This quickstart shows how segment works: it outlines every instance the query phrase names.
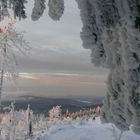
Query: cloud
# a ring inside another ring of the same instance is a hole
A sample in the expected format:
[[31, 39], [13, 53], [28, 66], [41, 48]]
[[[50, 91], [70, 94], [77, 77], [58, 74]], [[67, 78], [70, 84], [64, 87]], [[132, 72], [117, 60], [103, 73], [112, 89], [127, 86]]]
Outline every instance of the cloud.
[[[8, 90], [7, 91], [7, 94], [12, 95], [10, 94], [23, 95], [41, 96], [48, 97], [59, 97], [64, 96], [62, 97], [71, 96], [80, 96], [84, 95], [91, 96], [104, 96], [105, 94], [105, 84], [104, 82], [106, 78], [104, 75], [87, 75], [71, 73], [22, 73], [20, 78], [18, 82], [18, 92], [14, 89], [12, 85], [10, 85], [4, 89]], [[20, 92], [18, 93], [19, 90], [20, 91], [24, 91], [25, 92]]]
[[19, 73], [19, 78], [22, 79], [29, 79], [36, 80], [37, 79], [33, 74], [29, 73]]

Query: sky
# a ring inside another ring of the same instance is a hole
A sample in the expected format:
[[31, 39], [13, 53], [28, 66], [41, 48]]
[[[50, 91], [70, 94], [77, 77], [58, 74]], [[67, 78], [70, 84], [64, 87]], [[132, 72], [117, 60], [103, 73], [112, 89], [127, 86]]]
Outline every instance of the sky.
[[106, 91], [106, 87], [105, 83], [107, 76], [108, 71], [105, 69], [93, 66], [90, 61], [90, 50], [87, 50], [82, 47], [82, 42], [80, 38], [80, 34], [82, 26], [82, 23], [80, 19], [80, 13], [76, 3], [74, 0], [65, 0], [65, 11], [63, 16], [60, 21], [53, 21], [48, 15], [48, 8], [46, 4], [46, 9], [42, 17], [37, 21], [31, 21], [31, 14], [33, 6], [33, 0], [29, 0], [27, 6], [27, 14], [28, 18], [24, 20], [19, 21], [17, 20], [15, 25], [17, 32], [24, 32], [24, 36], [26, 40], [30, 43], [31, 50], [24, 55], [20, 54], [16, 54], [18, 62], [18, 68], [20, 73], [15, 85], [12, 81], [5, 80], [4, 89], [4, 97], [11, 96], [20, 96], [24, 95], [31, 96], [56, 97], [61, 97], [84, 96], [105, 96]]

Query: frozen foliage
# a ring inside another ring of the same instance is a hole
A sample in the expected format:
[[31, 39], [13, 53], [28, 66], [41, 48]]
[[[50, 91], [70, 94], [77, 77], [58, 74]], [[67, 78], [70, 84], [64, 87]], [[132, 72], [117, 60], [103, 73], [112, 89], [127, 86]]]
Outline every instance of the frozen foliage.
[[14, 29], [13, 24], [13, 19], [9, 18], [9, 20], [8, 24], [5, 25], [0, 27], [0, 51], [1, 63], [0, 68], [3, 69], [2, 67], [4, 67], [6, 73], [10, 73], [13, 77], [17, 75], [17, 69], [16, 64], [17, 66], [17, 60], [16, 62], [14, 51], [18, 51], [17, 50], [21, 52], [22, 53], [24, 53], [29, 50], [29, 48], [28, 44], [24, 38], [23, 33], [19, 33]]
[[136, 133], [140, 134], [140, 0], [122, 0], [124, 1], [118, 0], [76, 0], [78, 4], [80, 11], [81, 18], [83, 23], [83, 29], [82, 27], [81, 37], [83, 41], [83, 46], [86, 48], [91, 50], [91, 56], [92, 62], [96, 65], [106, 67], [110, 69], [110, 72], [107, 83], [108, 89], [106, 97], [104, 101], [104, 105], [102, 109], [102, 120], [106, 122], [113, 122], [116, 126], [122, 130], [128, 130], [131, 123], [133, 125], [133, 129]]
[[55, 118], [59, 119], [61, 117], [61, 113], [62, 109], [61, 111], [61, 106], [55, 106], [57, 107], [53, 107], [49, 112], [49, 115], [50, 119], [55, 119]]
[[4, 19], [4, 17], [9, 15], [7, 8], [7, 0], [1, 0], [0, 3], [0, 21]]
[[0, 20], [1, 20], [5, 19], [3, 18], [10, 15], [9, 8], [11, 8], [13, 10], [14, 18], [18, 18], [19, 20], [27, 18], [26, 17], [25, 4], [28, 2], [25, 0], [0, 0]]
[[24, 18], [22, 19], [26, 18], [25, 6], [25, 2], [26, 3], [28, 2], [25, 0], [0, 0], [0, 20], [1, 20], [5, 19], [3, 18], [9, 16], [9, 9], [7, 8], [12, 8], [14, 14], [14, 18], [17, 18], [18, 16], [19, 19]]
[[64, 10], [64, 0], [49, 0], [48, 4], [49, 8], [49, 16], [54, 20], [59, 20], [63, 14]]
[[[25, 0], [0, 0], [0, 21], [4, 19], [4, 17], [5, 17], [9, 16], [11, 12], [10, 13], [10, 9], [12, 9], [14, 16], [14, 18], [18, 18], [19, 20], [24, 19], [27, 17], [26, 12], [26, 3], [29, 1]], [[48, 0], [48, 5], [49, 11], [48, 13], [50, 17], [54, 20], [58, 20], [62, 17], [64, 10], [64, 0]], [[35, 21], [39, 20], [42, 15], [43, 17], [44, 10], [45, 12], [46, 4], [46, 0], [34, 0], [34, 8], [33, 6], [31, 17], [33, 21]]]
[[1, 114], [1, 132], [2, 140], [4, 139], [5, 140], [15, 140], [16, 138], [16, 133], [17, 129], [20, 125], [20, 123], [19, 125], [20, 121], [24, 121], [24, 114], [23, 116], [22, 112], [15, 111], [15, 107], [14, 103], [10, 103], [12, 104], [8, 107], [4, 109], [7, 109], [11, 111], [7, 114], [3, 114], [3, 117]]
[[14, 20], [11, 18], [10, 17], [8, 23], [2, 26], [0, 26], [0, 108], [1, 106], [1, 102], [2, 90], [4, 74], [5, 74], [13, 78], [14, 81], [17, 76], [18, 76], [17, 63], [15, 52], [18, 51], [24, 53], [29, 49], [28, 43], [25, 41], [22, 33], [19, 33], [13, 28]]
[[25, 2], [26, 3], [28, 2], [25, 0], [19, 0], [21, 1], [17, 0], [10, 0], [10, 2], [8, 2], [12, 5], [13, 13], [14, 11], [14, 16], [15, 18], [18, 17], [20, 21], [21, 19], [22, 17], [23, 19], [26, 18], [25, 6]]
[[[23, 111], [25, 110], [16, 111], [15, 108], [15, 103], [11, 103], [11, 105], [3, 109], [8, 112], [3, 113], [0, 113], [0, 140], [13, 140], [17, 139], [21, 140], [26, 139], [34, 139], [39, 140], [44, 138], [44, 140], [48, 139], [49, 136], [53, 134], [62, 129], [61, 127], [67, 127], [68, 125], [71, 127], [80, 127], [86, 124], [90, 121], [92, 121], [93, 116], [95, 116], [96, 113], [99, 108], [100, 107], [94, 108], [92, 108], [81, 110], [78, 112], [67, 112], [63, 114], [60, 112], [62, 111], [60, 107], [60, 106], [53, 107], [47, 114], [49, 114], [49, 116], [46, 116], [42, 114], [34, 114], [32, 110], [31, 111], [30, 106], [29, 104], [27, 110]], [[95, 119], [93, 120], [94, 122], [95, 120]]]
[[[4, 110], [8, 110], [10, 111], [2, 114], [1, 112], [0, 117], [1, 121], [0, 122], [0, 132], [1, 140], [15, 140], [17, 136], [17, 132], [18, 133], [25, 130], [23, 129], [26, 129], [28, 131], [27, 127], [31, 128], [31, 124], [32, 118], [31, 120], [32, 112], [29, 107], [29, 105], [26, 111], [16, 111], [15, 108], [15, 103], [10, 103], [12, 104], [8, 107], [5, 107]], [[32, 133], [29, 133], [30, 131], [28, 132], [28, 136], [31, 136]], [[29, 118], [29, 114], [30, 112], [30, 116]]]
[[45, 8], [45, 0], [35, 0], [34, 5], [34, 6], [31, 17], [32, 19], [32, 20], [36, 21], [37, 20], [43, 15]]
[[[89, 140], [139, 140], [140, 136], [136, 135], [132, 131], [128, 131], [123, 133], [112, 124], [102, 124], [99, 117], [95, 117], [93, 120], [93, 116], [100, 112], [100, 107], [92, 108], [81, 110], [78, 112], [70, 112], [66, 111], [66, 113], [62, 114], [61, 115], [61, 110], [59, 106], [54, 107], [50, 112], [52, 111], [53, 112], [51, 116], [56, 116], [54, 117], [59, 118], [55, 124], [51, 124], [49, 123], [50, 119], [50, 117], [40, 114], [34, 114], [29, 105], [28, 106], [27, 110], [23, 110], [17, 111], [15, 109], [15, 103], [11, 103], [11, 105], [7, 107], [3, 108], [8, 111], [4, 113], [0, 113], [0, 140], [32, 140], [30, 139], [37, 140]], [[32, 135], [30, 135], [28, 130], [27, 127], [30, 126], [30, 121], [32, 121]]]

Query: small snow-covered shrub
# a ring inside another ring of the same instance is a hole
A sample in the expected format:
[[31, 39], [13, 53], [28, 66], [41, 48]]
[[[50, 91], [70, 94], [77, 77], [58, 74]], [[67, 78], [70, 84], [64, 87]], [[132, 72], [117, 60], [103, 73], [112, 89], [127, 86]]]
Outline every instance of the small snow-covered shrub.
[[55, 106], [57, 107], [53, 107], [49, 112], [49, 115], [50, 119], [60, 119], [62, 110], [61, 111], [61, 106]]

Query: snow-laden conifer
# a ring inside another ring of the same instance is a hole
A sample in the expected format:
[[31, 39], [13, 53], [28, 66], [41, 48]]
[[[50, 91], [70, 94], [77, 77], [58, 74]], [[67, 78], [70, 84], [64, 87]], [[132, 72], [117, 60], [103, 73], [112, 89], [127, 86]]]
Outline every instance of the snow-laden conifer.
[[32, 11], [32, 15], [31, 16], [32, 20], [36, 21], [37, 20], [43, 15], [46, 5], [45, 7], [45, 0], [35, 0], [34, 3], [34, 7]]
[[49, 0], [48, 5], [49, 9], [49, 13], [48, 13], [50, 17], [54, 20], [58, 20], [62, 17], [64, 10], [64, 0]]

